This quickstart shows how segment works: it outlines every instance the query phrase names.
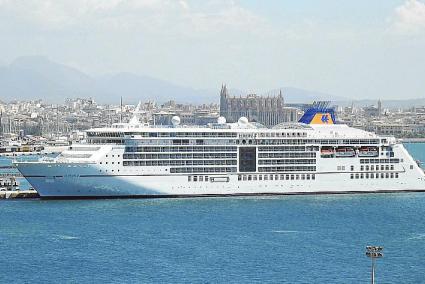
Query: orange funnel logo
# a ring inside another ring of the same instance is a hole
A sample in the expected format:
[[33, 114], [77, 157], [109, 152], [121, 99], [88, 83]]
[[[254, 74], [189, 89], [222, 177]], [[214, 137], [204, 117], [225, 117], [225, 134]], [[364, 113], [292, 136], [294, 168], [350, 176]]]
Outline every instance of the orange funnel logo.
[[330, 113], [316, 113], [314, 117], [313, 118], [310, 123], [313, 124], [334, 124], [334, 122]]

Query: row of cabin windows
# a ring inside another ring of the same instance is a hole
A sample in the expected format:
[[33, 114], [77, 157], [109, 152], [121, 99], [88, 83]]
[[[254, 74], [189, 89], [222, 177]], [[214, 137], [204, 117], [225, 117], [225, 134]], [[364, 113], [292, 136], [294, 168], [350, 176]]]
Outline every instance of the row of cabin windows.
[[386, 164], [393, 163], [398, 163], [403, 162], [403, 159], [400, 159], [396, 158], [394, 159], [360, 159], [360, 164], [378, 164], [382, 163]]
[[[308, 140], [312, 142], [310, 143], [321, 144], [367, 144], [379, 144], [379, 139], [315, 139], [313, 140]], [[307, 133], [303, 132], [278, 133], [274, 133], [272, 132], [270, 133], [260, 133], [259, 132], [258, 137], [307, 137]], [[249, 137], [248, 135], [240, 134], [239, 137]]]
[[[136, 147], [128, 146], [126, 148], [126, 152], [213, 152], [236, 151], [238, 147], [232, 146], [176, 146], [172, 147], [168, 146], [142, 146]], [[259, 152], [292, 152], [290, 151], [299, 152], [306, 152], [306, 146], [261, 146], [257, 148]], [[308, 150], [313, 151], [314, 147], [307, 146]]]
[[[237, 133], [229, 132], [125, 132], [124, 134], [127, 136], [153, 137], [179, 137], [183, 138], [196, 137], [204, 137], [227, 138], [232, 138], [237, 137]], [[95, 135], [95, 133], [88, 133], [88, 136], [101, 136], [99, 135]], [[120, 138], [124, 135], [119, 135]]]
[[153, 132], [149, 133], [134, 133], [134, 135], [139, 135], [143, 137], [180, 137], [184, 138], [191, 137], [209, 137], [226, 138], [237, 137], [237, 133], [229, 132], [177, 132]]
[[360, 174], [358, 173], [354, 174], [350, 174], [350, 179], [370, 179], [387, 178], [399, 178], [399, 173], [363, 173]]
[[[135, 135], [143, 137], [211, 137], [236, 137], [239, 135], [234, 132], [114, 132], [87, 132], [88, 137], [122, 137], [125, 135]], [[314, 140], [320, 143], [327, 144], [378, 144], [380, 139], [318, 139]], [[265, 132], [267, 133], [239, 134], [241, 138], [249, 137], [256, 134], [260, 137], [306, 137], [308, 133], [304, 132]]]
[[259, 146], [258, 149], [259, 152], [288, 152], [292, 151], [301, 152], [306, 152], [306, 147], [304, 146]]
[[162, 145], [166, 146], [170, 145], [175, 146], [184, 145], [182, 146], [191, 145], [233, 145], [237, 144], [235, 139], [230, 139], [176, 139], [135, 139], [131, 141], [134, 142], [134, 145], [141, 146], [147, 145], [148, 146], [162, 146]]
[[262, 145], [287, 145], [285, 144], [292, 145], [300, 145], [309, 144], [313, 143], [313, 140], [309, 140], [305, 139], [306, 140], [300, 139], [284, 139], [286, 140], [278, 139], [274, 140], [258, 139], [242, 139], [240, 140], [236, 140], [236, 144], [240, 144], [244, 145], [249, 144], [249, 145], [253, 144]]
[[[261, 137], [306, 137], [308, 133], [304, 132], [284, 132], [280, 133], [272, 132], [268, 132], [266, 133], [259, 133], [258, 136]], [[241, 137], [242, 137], [246, 136], [243, 134], [238, 135]]]
[[[369, 171], [390, 170], [394, 170], [394, 165], [365, 165], [367, 166], [361, 165], [360, 167], [360, 171]], [[345, 166], [337, 166], [337, 170], [339, 171], [343, 171], [345, 170]], [[354, 171], [354, 167], [352, 164], [350, 167], [351, 172], [352, 171]]]
[[[277, 140], [269, 139], [240, 139], [238, 140], [232, 140], [220, 141], [220, 144], [224, 143], [235, 144], [240, 144], [244, 145], [247, 144], [270, 145], [283, 145], [287, 144], [292, 145], [316, 144], [325, 145], [363, 145], [361, 144], [374, 145], [379, 143], [375, 142], [371, 143], [366, 143], [354, 141], [339, 141], [325, 140], [303, 139], [275, 139]], [[188, 139], [178, 139], [174, 140], [157, 140], [162, 141], [161, 144], [187, 145], [191, 144], [202, 145], [204, 144], [204, 140], [198, 139], [191, 141]], [[98, 138], [93, 137], [88, 139], [89, 143], [94, 144], [99, 144], [103, 143], [107, 144], [114, 143], [119, 144], [123, 144], [124, 140], [118, 138], [114, 139], [110, 137], [107, 137], [111, 139]], [[145, 140], [139, 140], [145, 143], [154, 144], [156, 140]]]
[[238, 161], [234, 160], [212, 159], [214, 160], [135, 160], [125, 161], [123, 162], [123, 166], [173, 166], [196, 165], [236, 165]]
[[239, 144], [249, 144], [274, 145], [279, 144], [277, 145], [292, 144], [309, 144], [332, 145], [362, 145], [360, 144], [367, 145], [374, 145], [379, 144], [379, 140], [331, 140], [309, 139], [262, 139], [250, 140], [252, 139], [244, 140], [246, 139], [236, 142]]
[[229, 152], [236, 151], [238, 147], [232, 146], [176, 146], [172, 147], [168, 146], [161, 147], [157, 146], [149, 147], [150, 146], [142, 147], [144, 146], [140, 147], [134, 146], [136, 147], [126, 147], [126, 152]]
[[87, 137], [91, 137], [89, 138], [96, 137], [115, 137], [124, 137], [124, 133], [120, 132], [87, 132]]
[[[110, 156], [112, 156], [113, 159], [115, 156], [114, 154]], [[121, 156], [119, 155], [115, 155], [119, 158]], [[106, 155], [107, 159], [109, 156], [110, 155]]]
[[333, 144], [340, 144], [355, 145], [359, 144], [368, 145], [372, 145], [379, 144], [379, 139], [341, 139], [337, 140], [331, 139], [330, 140], [326, 139], [317, 139], [312, 141], [314, 142], [312, 143], [324, 145]]
[[258, 163], [260, 165], [272, 165], [291, 164], [316, 164], [316, 160], [314, 159], [278, 159], [276, 160], [259, 160]]
[[[360, 171], [371, 171], [388, 170], [394, 170], [394, 165], [365, 165], [367, 166], [361, 165], [360, 167]], [[352, 171], [354, 171], [354, 167], [352, 164], [350, 167], [351, 172]]]
[[123, 159], [216, 159], [233, 158], [237, 158], [237, 153], [180, 153], [176, 154], [125, 154], [123, 155]]
[[219, 173], [236, 172], [236, 167], [185, 167], [183, 168], [172, 168], [170, 169], [170, 173]]
[[367, 165], [365, 166], [361, 165], [360, 167], [360, 171], [372, 171], [376, 170], [377, 171], [382, 170], [380, 171], [384, 170], [388, 171], [389, 170], [394, 170], [394, 165]]
[[117, 145], [120, 144], [124, 144], [124, 140], [122, 139], [114, 139], [116, 140], [111, 139], [107, 139], [91, 138], [92, 139], [87, 139], [88, 144], [113, 144]]
[[255, 181], [259, 180], [260, 181], [265, 180], [263, 181], [272, 180], [315, 180], [315, 174], [271, 174], [269, 175], [238, 175], [238, 181]]
[[[91, 132], [87, 132], [88, 138], [122, 138], [125, 136], [157, 137], [180, 137], [184, 138], [193, 137], [207, 137], [230, 138], [238, 137], [238, 133], [226, 132], [156, 132]], [[379, 144], [379, 139], [315, 139], [314, 142], [320, 144]], [[257, 134], [257, 137], [307, 137], [307, 133], [303, 132], [284, 132], [282, 133], [268, 132], [266, 133], [259, 133], [239, 134], [239, 138], [243, 138], [252, 137]]]
[[261, 172], [283, 172], [306, 171], [310, 172], [312, 171], [316, 171], [316, 167], [314, 166], [279, 166], [277, 167], [258, 167], [258, 171]]
[[[298, 139], [276, 140], [271, 140], [260, 139], [256, 140], [258, 144], [266, 143], [267, 144], [271, 143], [272, 144], [307, 144], [334, 145], [374, 145], [379, 144], [379, 140], [377, 139], [360, 139], [362, 140], [354, 139], [343, 139], [339, 140], [319, 139]], [[247, 137], [239, 136], [239, 139], [245, 138]], [[260, 135], [259, 135], [259, 137], [264, 137]], [[386, 147], [385, 149], [390, 149]], [[252, 140], [251, 143], [253, 143]], [[253, 138], [255, 137], [250, 137]], [[249, 139], [248, 142], [249, 144]], [[273, 142], [276, 141], [278, 142]]]
[[130, 136], [153, 137], [220, 137], [218, 138], [227, 137], [236, 137], [238, 133], [216, 132], [218, 133], [206, 132], [197, 132], [193, 133], [183, 132], [179, 133], [171, 132], [113, 132], [88, 132], [87, 135], [89, 138], [104, 137], [119, 137]]
[[276, 152], [272, 152], [270, 153], [260, 153], [258, 154], [258, 158], [314, 158], [316, 157], [316, 153], [310, 152], [300, 152], [302, 153], [297, 152], [293, 153], [290, 152], [286, 153]]

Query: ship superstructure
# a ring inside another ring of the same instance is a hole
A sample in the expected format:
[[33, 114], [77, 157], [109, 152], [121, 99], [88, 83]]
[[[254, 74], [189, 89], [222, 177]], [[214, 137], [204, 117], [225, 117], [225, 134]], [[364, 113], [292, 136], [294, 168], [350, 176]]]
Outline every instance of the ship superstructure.
[[217, 123], [204, 127], [180, 126], [178, 117], [173, 119], [174, 125], [170, 127], [157, 127], [141, 124], [134, 118], [128, 123], [120, 123], [108, 128], [88, 129], [85, 143], [72, 145], [56, 158], [30, 162], [17, 163], [18, 168], [43, 198], [120, 197], [168, 197], [275, 194], [297, 194], [365, 192], [418, 191], [425, 190], [424, 172], [401, 144], [394, 137], [381, 137], [376, 134], [334, 123], [335, 117], [330, 109], [316, 108], [307, 111], [299, 123], [283, 123], [270, 129], [241, 117], [237, 123], [226, 123], [222, 117]]

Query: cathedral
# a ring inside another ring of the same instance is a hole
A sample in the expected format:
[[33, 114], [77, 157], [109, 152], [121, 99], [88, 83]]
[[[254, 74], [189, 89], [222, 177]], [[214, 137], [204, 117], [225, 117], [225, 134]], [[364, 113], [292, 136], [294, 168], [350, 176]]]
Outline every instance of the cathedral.
[[226, 85], [223, 85], [220, 94], [220, 115], [226, 118], [227, 122], [237, 122], [240, 117], [245, 117], [252, 122], [258, 122], [268, 127], [271, 127], [283, 122], [296, 122], [299, 117], [297, 108], [289, 107], [285, 107], [283, 97], [281, 91], [275, 96], [262, 97], [255, 94], [249, 94], [246, 96], [229, 96]]

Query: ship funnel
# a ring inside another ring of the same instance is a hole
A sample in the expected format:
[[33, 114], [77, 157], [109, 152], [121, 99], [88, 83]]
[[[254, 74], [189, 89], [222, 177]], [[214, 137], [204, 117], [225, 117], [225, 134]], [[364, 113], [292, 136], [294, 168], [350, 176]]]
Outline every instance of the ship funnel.
[[299, 122], [301, 123], [310, 124], [322, 124], [327, 125], [332, 124], [336, 124], [336, 117], [334, 109], [329, 107], [329, 102], [314, 102], [312, 106], [305, 111], [304, 115], [300, 118]]

